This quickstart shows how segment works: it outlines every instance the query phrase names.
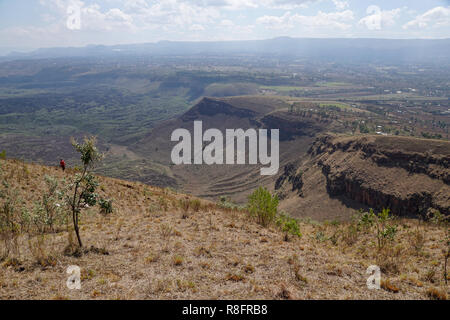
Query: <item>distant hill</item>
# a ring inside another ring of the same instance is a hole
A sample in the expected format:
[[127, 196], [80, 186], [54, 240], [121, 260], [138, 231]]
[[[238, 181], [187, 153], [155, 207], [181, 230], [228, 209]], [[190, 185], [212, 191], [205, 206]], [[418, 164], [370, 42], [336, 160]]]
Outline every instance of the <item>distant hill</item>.
[[425, 62], [434, 63], [443, 62], [448, 63], [450, 55], [450, 39], [435, 40], [403, 39], [325, 39], [280, 37], [266, 40], [206, 42], [161, 41], [156, 43], [149, 43], [107, 46], [103, 45], [91, 45], [83, 47], [67, 47], [43, 48], [27, 53], [12, 53], [2, 59], [4, 60], [67, 57], [116, 56], [150, 55], [161, 56], [217, 55], [268, 55], [272, 57], [278, 57], [287, 56], [307, 59], [312, 58], [321, 60], [345, 62], [357, 62], [412, 63]]

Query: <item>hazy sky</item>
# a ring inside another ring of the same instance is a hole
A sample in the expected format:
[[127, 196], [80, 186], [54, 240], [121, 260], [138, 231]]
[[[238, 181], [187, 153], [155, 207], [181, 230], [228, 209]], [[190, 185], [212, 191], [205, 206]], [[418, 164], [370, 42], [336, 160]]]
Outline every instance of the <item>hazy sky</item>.
[[[281, 36], [304, 37], [359, 37], [394, 38], [450, 38], [450, 1], [436, 0], [309, 0], [111, 0], [0, 0], [0, 52], [12, 49], [27, 49], [54, 46], [79, 46], [89, 44], [110, 44], [152, 42], [163, 40], [220, 40], [263, 39]], [[71, 14], [75, 19], [70, 23], [66, 22]], [[80, 23], [78, 28], [77, 19], [78, 15]]]

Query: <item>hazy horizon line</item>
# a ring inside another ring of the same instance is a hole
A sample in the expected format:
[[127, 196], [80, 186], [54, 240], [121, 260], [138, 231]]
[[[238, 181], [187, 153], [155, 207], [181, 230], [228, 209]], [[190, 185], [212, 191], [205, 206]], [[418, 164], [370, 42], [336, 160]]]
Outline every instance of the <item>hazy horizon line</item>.
[[256, 39], [248, 39], [244, 40], [240, 39], [234, 40], [165, 40], [136, 42], [109, 44], [91, 43], [82, 45], [64, 46], [33, 47], [25, 48], [26, 47], [6, 46], [0, 46], [0, 52], [2, 47], [6, 53], [0, 53], [0, 56], [7, 56], [16, 53], [21, 54], [25, 54], [44, 49], [55, 49], [62, 48], [60, 49], [95, 47], [110, 47], [119, 46], [142, 45], [148, 44], [171, 43], [225, 43], [248, 42], [266, 41], [279, 39], [308, 40], [380, 40], [411, 41], [425, 41], [450, 40], [450, 37], [438, 38], [384, 38], [362, 37], [302, 37], [281, 36], [277, 37]]

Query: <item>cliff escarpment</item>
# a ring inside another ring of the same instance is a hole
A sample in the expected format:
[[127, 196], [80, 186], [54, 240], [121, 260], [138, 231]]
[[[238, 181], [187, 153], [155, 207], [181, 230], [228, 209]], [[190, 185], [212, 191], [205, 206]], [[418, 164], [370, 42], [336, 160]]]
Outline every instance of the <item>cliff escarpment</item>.
[[[430, 211], [437, 210], [446, 215], [450, 215], [450, 143], [445, 141], [386, 136], [342, 137], [328, 135], [317, 138], [308, 151], [308, 155], [301, 164], [284, 172], [285, 178], [281, 174], [276, 189], [287, 202], [286, 206], [300, 215], [325, 216], [343, 216], [352, 209], [368, 207], [378, 210], [388, 208], [395, 214], [401, 216], [426, 216]], [[301, 176], [302, 187], [295, 191], [293, 181]], [[329, 213], [320, 213], [320, 207], [324, 211], [329, 210]], [[296, 203], [298, 210], [293, 209]], [[290, 192], [290, 188], [296, 192]]]

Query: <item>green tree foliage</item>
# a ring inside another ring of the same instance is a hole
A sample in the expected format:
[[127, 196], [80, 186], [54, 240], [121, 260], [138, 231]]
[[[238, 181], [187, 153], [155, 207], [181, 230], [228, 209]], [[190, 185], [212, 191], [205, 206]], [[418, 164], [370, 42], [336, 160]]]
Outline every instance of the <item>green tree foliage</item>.
[[100, 212], [105, 215], [113, 213], [113, 200], [111, 199], [106, 199], [102, 198], [99, 200]]
[[288, 237], [289, 234], [294, 236], [301, 237], [302, 235], [299, 228], [298, 221], [294, 218], [289, 217], [286, 213], [283, 212], [279, 214], [277, 218], [276, 223], [281, 229], [285, 234], [285, 238], [289, 238]]
[[384, 247], [388, 241], [393, 241], [397, 232], [397, 226], [389, 224], [389, 221], [392, 220], [392, 216], [390, 214], [390, 209], [384, 209], [377, 215], [376, 222], [376, 228], [377, 234], [378, 248], [380, 249]]
[[382, 209], [382, 211], [377, 214], [374, 213], [373, 209], [370, 209], [369, 212], [361, 212], [361, 213], [358, 225], [359, 229], [361, 228], [365, 231], [369, 231], [374, 225], [377, 242], [378, 249], [381, 249], [385, 247], [387, 243], [394, 240], [398, 230], [396, 225], [392, 223], [393, 217], [390, 213], [390, 209]]
[[260, 187], [249, 196], [248, 207], [250, 214], [256, 218], [259, 224], [266, 226], [273, 222], [276, 216], [279, 200], [276, 195], [272, 196], [270, 192], [266, 188]]
[[360, 123], [359, 125], [359, 129], [361, 133], [369, 133], [370, 131], [368, 127], [364, 124]]
[[79, 231], [79, 217], [82, 209], [96, 204], [98, 196], [95, 192], [98, 185], [97, 179], [95, 177], [91, 172], [95, 164], [103, 158], [103, 155], [97, 150], [95, 137], [85, 137], [83, 143], [79, 143], [72, 138], [72, 146], [79, 152], [82, 163], [81, 173], [76, 174], [73, 183], [73, 195], [67, 200], [71, 209], [74, 230], [78, 241], [79, 247], [83, 247]]

